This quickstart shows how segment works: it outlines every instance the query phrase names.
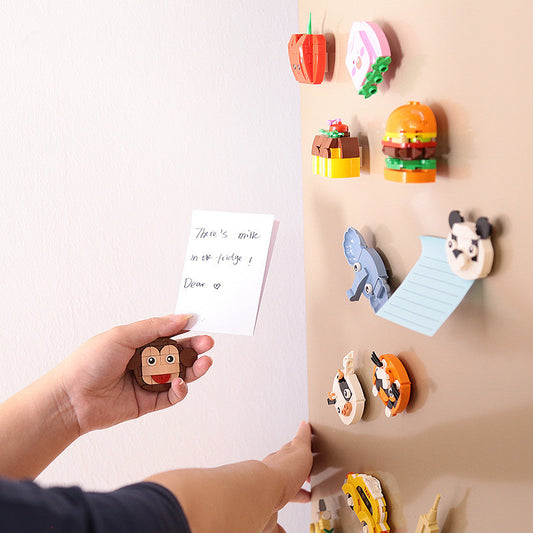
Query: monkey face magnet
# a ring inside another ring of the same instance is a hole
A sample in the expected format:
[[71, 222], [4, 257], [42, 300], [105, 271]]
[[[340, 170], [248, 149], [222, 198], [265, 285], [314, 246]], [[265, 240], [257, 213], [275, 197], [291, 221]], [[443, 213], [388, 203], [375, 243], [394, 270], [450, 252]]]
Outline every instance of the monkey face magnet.
[[157, 392], [169, 390], [172, 380], [178, 377], [185, 378], [186, 368], [192, 366], [197, 357], [196, 351], [191, 348], [184, 348], [177, 342], [169, 338], [159, 338], [154, 341], [141, 347], [136, 350], [134, 355], [130, 361], [127, 368], [133, 371], [136, 379], [138, 383], [143, 389]]

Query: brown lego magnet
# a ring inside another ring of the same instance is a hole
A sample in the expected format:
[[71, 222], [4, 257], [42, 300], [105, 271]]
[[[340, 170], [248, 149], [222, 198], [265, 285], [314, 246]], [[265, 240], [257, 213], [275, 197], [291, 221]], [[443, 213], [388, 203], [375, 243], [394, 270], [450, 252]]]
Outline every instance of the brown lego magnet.
[[156, 392], [167, 391], [171, 386], [172, 381], [178, 377], [184, 379], [187, 368], [192, 366], [198, 356], [195, 350], [191, 348], [185, 348], [176, 341], [169, 338], [159, 338], [154, 341], [136, 349], [135, 353], [128, 364], [127, 369], [132, 370], [137, 382], [143, 389]]

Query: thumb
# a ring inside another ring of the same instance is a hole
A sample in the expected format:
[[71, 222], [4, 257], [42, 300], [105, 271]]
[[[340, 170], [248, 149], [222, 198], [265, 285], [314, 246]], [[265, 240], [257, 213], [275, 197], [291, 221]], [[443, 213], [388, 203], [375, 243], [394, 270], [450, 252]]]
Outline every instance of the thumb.
[[171, 337], [183, 331], [192, 315], [170, 315], [161, 317], [155, 317], [135, 322], [125, 325], [116, 327], [103, 334], [111, 336], [114, 342], [130, 350], [134, 350], [160, 337]]

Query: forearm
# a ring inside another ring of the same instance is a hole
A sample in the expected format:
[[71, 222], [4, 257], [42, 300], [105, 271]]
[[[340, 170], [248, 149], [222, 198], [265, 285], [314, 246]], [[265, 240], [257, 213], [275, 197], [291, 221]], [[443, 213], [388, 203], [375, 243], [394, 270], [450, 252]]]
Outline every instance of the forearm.
[[79, 434], [79, 428], [68, 398], [57, 382], [57, 376], [52, 372], [33, 383], [0, 405], [0, 475], [16, 479], [33, 479], [65, 449]]
[[222, 533], [240, 531], [250, 533], [261, 532], [280, 505], [283, 494], [283, 484], [274, 471], [260, 461], [247, 461], [211, 469], [188, 469], [165, 472], [151, 477], [147, 480], [161, 484], [172, 492], [180, 503], [189, 522], [192, 533], [211, 533], [215, 531]]

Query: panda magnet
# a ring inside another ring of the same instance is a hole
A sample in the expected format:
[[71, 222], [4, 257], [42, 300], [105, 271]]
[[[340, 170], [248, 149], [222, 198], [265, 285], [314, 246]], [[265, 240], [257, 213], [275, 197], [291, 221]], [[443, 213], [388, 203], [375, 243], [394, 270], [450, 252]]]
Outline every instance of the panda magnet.
[[364, 410], [365, 402], [365, 397], [362, 389], [355, 372], [353, 354], [352, 350], [343, 359], [343, 370], [339, 369], [333, 381], [332, 391], [328, 394], [327, 404], [335, 406], [338, 416], [345, 425], [356, 424], [361, 418]]
[[492, 268], [494, 253], [491, 239], [492, 231], [492, 226], [486, 217], [479, 217], [476, 222], [465, 222], [464, 218], [459, 211], [455, 210], [449, 214], [449, 220], [450, 231], [447, 237], [446, 246], [446, 253], [448, 262], [452, 271], [461, 278], [469, 280], [479, 279], [488, 276]]

